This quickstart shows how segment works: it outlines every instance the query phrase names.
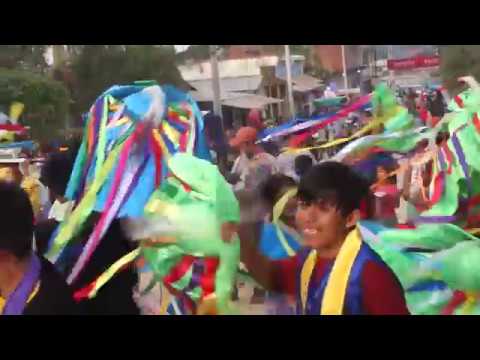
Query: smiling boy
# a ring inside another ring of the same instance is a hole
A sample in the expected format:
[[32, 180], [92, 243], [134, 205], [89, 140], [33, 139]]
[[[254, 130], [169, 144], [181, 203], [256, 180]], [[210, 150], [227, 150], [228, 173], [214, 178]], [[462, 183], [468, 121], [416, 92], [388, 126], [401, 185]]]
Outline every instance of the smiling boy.
[[[362, 203], [369, 195], [368, 185], [346, 165], [333, 162], [325, 162], [310, 169], [300, 182], [298, 193], [298, 207], [296, 215], [297, 228], [303, 238], [304, 247], [294, 256], [287, 259], [272, 261], [261, 255], [255, 243], [259, 237], [260, 224], [243, 220], [239, 228], [239, 234], [241, 242], [241, 258], [253, 278], [268, 290], [289, 294], [297, 297], [297, 313], [310, 315], [343, 314], [359, 315], [363, 314], [380, 315], [395, 314], [404, 315], [409, 314], [402, 287], [393, 273], [374, 251], [361, 239], [356, 223], [360, 220], [360, 210]], [[248, 208], [249, 204], [244, 202], [241, 206]], [[247, 214], [249, 210], [242, 210]]]

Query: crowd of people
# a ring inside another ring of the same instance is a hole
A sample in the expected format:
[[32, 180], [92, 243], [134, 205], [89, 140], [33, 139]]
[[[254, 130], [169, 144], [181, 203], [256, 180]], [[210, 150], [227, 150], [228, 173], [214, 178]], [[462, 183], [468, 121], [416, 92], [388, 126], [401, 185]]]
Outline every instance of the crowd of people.
[[[433, 154], [449, 140], [449, 132], [441, 132], [436, 136], [434, 149], [424, 141], [417, 144], [407, 161], [381, 149], [369, 153], [368, 159], [358, 155], [341, 162], [333, 161], [335, 154], [347, 144], [321, 148], [329, 139], [328, 135], [310, 139], [302, 151], [285, 151], [295, 133], [263, 142], [265, 126], [259, 111], [254, 111], [246, 120], [246, 124], [233, 132], [221, 133], [217, 127], [208, 125], [220, 119], [210, 115], [205, 117], [207, 142], [220, 171], [234, 193], [239, 204], [240, 221], [221, 229], [226, 242], [235, 234], [239, 237], [241, 264], [255, 284], [251, 302], [265, 304], [268, 314], [392, 314], [405, 315], [410, 313], [402, 285], [394, 271], [359, 235], [356, 224], [363, 219], [372, 219], [387, 227], [412, 226], [412, 220], [431, 205], [428, 195], [431, 191]], [[139, 301], [139, 269], [144, 265], [134, 262], [118, 273], [93, 297], [85, 296], [90, 284], [120, 258], [130, 253], [136, 247], [118, 218], [111, 222], [86, 267], [74, 281], [67, 281], [65, 275], [74, 265], [93, 230], [103, 217], [102, 211], [95, 208], [82, 229], [63, 255], [62, 269], [47, 261], [45, 256], [59, 227], [79, 205], [65, 195], [79, 146], [71, 145], [67, 151], [52, 151], [40, 159], [27, 159], [18, 153], [10, 153], [11, 157], [0, 159], [0, 214], [0, 310], [4, 315], [35, 314], [153, 314], [168, 313], [162, 293], [168, 290], [164, 286], [153, 295], [153, 304]], [[410, 90], [404, 97], [404, 105], [412, 115], [429, 127], [434, 127], [445, 114], [443, 95], [438, 90], [427, 96], [417, 96]], [[334, 137], [348, 137], [372, 120], [372, 111], [359, 111]], [[234, 286], [232, 300], [238, 299], [238, 287]]]

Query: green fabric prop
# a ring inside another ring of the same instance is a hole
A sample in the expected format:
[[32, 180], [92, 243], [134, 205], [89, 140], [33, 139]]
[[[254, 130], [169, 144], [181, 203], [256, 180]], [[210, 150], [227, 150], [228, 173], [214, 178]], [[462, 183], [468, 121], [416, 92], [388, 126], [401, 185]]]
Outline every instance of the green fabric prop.
[[[429, 129], [420, 135], [413, 135], [407, 138], [386, 138], [374, 144], [390, 151], [406, 152], [412, 150], [421, 138], [428, 138], [431, 143], [439, 131], [449, 131], [450, 137], [443, 148], [446, 161], [446, 154], [451, 155], [451, 163], [446, 164], [452, 171], [445, 171], [443, 191], [439, 200], [429, 209], [420, 214], [416, 228], [412, 230], [389, 229], [380, 231], [375, 240], [367, 239], [370, 245], [393, 270], [406, 290], [406, 297], [409, 308], [413, 314], [440, 314], [452, 298], [454, 291], [461, 291], [468, 295], [466, 301], [455, 309], [454, 314], [480, 314], [480, 239], [466, 231], [465, 227], [480, 227], [478, 224], [467, 224], [467, 220], [480, 213], [480, 205], [468, 205], [470, 201], [480, 195], [480, 162], [478, 158], [480, 151], [480, 132], [477, 118], [480, 110], [480, 92], [474, 89], [470, 89], [463, 92], [448, 105], [452, 112], [447, 114], [434, 129]], [[382, 85], [377, 88], [373, 98], [374, 104], [379, 105], [381, 110], [388, 109], [393, 106], [389, 90]], [[408, 123], [406, 115], [400, 113], [385, 121], [385, 130], [398, 129], [403, 130], [402, 126]], [[438, 281], [448, 288], [408, 291], [412, 287], [429, 281]], [[406, 252], [406, 248], [417, 248], [433, 250], [433, 253], [425, 254]], [[432, 175], [433, 180], [442, 169], [438, 160], [435, 171]], [[454, 216], [454, 221], [446, 222]]]
[[[153, 218], [162, 218], [169, 223], [172, 229], [168, 235], [174, 236], [176, 240], [175, 245], [164, 245], [156, 248], [148, 247], [143, 247], [143, 254], [155, 273], [156, 278], [160, 281], [181, 258], [185, 254], [201, 257], [218, 257], [220, 262], [215, 275], [215, 293], [217, 300], [217, 306], [221, 314], [230, 312], [229, 302], [240, 258], [240, 245], [237, 235], [228, 243], [223, 241], [221, 235], [221, 224], [228, 222], [238, 223], [240, 219], [240, 212], [239, 205], [231, 188], [220, 173], [217, 167], [208, 162], [188, 154], [178, 153], [169, 159], [168, 166], [173, 176], [166, 179], [158, 190], [154, 192], [146, 207], [146, 216]], [[198, 293], [198, 299], [193, 300], [201, 300], [202, 295]], [[191, 188], [186, 190], [185, 184]]]
[[449, 249], [437, 253], [429, 260], [430, 268], [438, 270], [438, 278], [448, 284], [452, 289], [465, 291], [476, 292], [480, 292], [480, 241], [476, 240], [474, 241], [467, 241], [461, 242]]

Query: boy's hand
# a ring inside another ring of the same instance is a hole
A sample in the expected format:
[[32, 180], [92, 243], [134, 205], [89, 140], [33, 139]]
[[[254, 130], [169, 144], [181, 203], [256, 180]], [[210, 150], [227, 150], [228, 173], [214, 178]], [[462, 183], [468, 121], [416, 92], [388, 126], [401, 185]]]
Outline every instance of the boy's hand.
[[226, 243], [230, 243], [232, 240], [234, 235], [237, 233], [238, 229], [238, 225], [235, 223], [230, 222], [226, 222], [221, 225], [221, 234], [222, 240]]
[[234, 185], [239, 182], [241, 178], [240, 175], [233, 173], [227, 173], [225, 176], [227, 182], [233, 185]]
[[242, 223], [253, 223], [258, 222], [264, 220], [268, 212], [266, 210], [265, 205], [261, 198], [260, 194], [258, 192], [252, 191], [243, 190], [236, 193], [237, 198], [240, 206], [240, 214]]
[[173, 244], [177, 242], [177, 239], [173, 236], [166, 235], [162, 235], [157, 237], [145, 240], [142, 241], [142, 245], [148, 247], [156, 247], [157, 245], [164, 244]]

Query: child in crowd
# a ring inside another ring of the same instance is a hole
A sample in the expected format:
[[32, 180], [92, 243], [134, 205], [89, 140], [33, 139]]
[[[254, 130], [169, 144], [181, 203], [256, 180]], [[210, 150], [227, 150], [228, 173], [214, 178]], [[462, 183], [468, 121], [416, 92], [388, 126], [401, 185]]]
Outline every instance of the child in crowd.
[[252, 277], [266, 289], [296, 297], [297, 313], [310, 315], [329, 314], [409, 314], [406, 304], [403, 290], [396, 276], [374, 251], [362, 240], [356, 225], [360, 219], [362, 203], [370, 195], [367, 183], [345, 164], [332, 162], [325, 162], [315, 166], [301, 179], [298, 191], [298, 208], [296, 212], [296, 226], [305, 245], [293, 256], [279, 260], [271, 260], [263, 255], [254, 242], [260, 237], [261, 222], [251, 218], [253, 212], [248, 210], [249, 202], [241, 202], [242, 216], [251, 217], [242, 221], [238, 231], [241, 242], [241, 257]]
[[[262, 254], [273, 260], [284, 259], [294, 255], [299, 250], [300, 246], [299, 236], [296, 230], [295, 222], [296, 202], [296, 184], [294, 180], [282, 174], [277, 174], [270, 177], [264, 185], [262, 189], [262, 197], [268, 210], [268, 213], [263, 224], [260, 242], [260, 249]], [[272, 309], [268, 311], [273, 314], [294, 314], [294, 299], [289, 299], [288, 297], [270, 292], [267, 295], [267, 306]]]

